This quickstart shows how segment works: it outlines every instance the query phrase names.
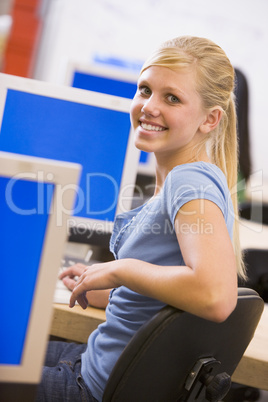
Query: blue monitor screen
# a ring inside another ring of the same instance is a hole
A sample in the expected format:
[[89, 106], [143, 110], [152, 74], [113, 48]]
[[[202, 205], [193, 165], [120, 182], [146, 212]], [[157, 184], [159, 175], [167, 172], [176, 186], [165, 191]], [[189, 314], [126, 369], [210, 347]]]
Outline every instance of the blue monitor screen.
[[[125, 98], [133, 99], [137, 89], [137, 84], [134, 82], [126, 81], [108, 77], [95, 75], [78, 71], [74, 71], [73, 78], [72, 86], [77, 88], [89, 90], [108, 94], [116, 96], [127, 97]], [[140, 163], [148, 163], [148, 153], [142, 151], [140, 157]]]
[[136, 92], [137, 87], [136, 83], [118, 80], [106, 77], [101, 77], [96, 75], [81, 73], [83, 72], [75, 72], [74, 74], [72, 86], [77, 88], [84, 89], [88, 89], [94, 91], [108, 94], [118, 96], [122, 96], [130, 99], [134, 99], [133, 98]]
[[2, 284], [1, 288], [2, 306], [0, 310], [0, 364], [9, 364], [16, 365], [20, 364], [29, 320], [39, 266], [54, 187], [52, 183], [38, 183], [33, 181], [0, 177], [0, 217], [1, 225], [0, 238], [1, 280]]
[[102, 220], [113, 222], [115, 216], [118, 191], [120, 186], [130, 130], [130, 119], [128, 113], [49, 97], [8, 89], [0, 136], [0, 150], [9, 152], [78, 163], [83, 167], [79, 190], [74, 209], [74, 216]]

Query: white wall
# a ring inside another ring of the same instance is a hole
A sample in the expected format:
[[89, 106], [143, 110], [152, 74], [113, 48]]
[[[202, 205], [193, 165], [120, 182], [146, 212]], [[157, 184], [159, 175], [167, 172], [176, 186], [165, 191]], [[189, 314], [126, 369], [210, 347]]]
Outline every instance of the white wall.
[[268, 108], [268, 81], [267, 76], [268, 54], [268, 0], [227, 0], [223, 1], [215, 0], [132, 0], [132, 2], [124, 0], [51, 0], [46, 10], [47, 16], [35, 74], [35, 78], [60, 84], [64, 83], [68, 61], [78, 61], [84, 63], [91, 61], [96, 53], [134, 60], [144, 60], [153, 49], [166, 39], [185, 34], [195, 35], [208, 37], [223, 47], [235, 67], [240, 68], [248, 78], [250, 97], [250, 118], [251, 150], [254, 171], [262, 171], [264, 176], [268, 179], [268, 132], [267, 124]]

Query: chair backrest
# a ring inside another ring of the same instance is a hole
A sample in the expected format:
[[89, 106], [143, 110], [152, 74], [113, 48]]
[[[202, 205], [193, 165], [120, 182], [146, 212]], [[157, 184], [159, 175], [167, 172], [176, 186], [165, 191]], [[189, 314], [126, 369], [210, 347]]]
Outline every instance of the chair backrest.
[[[166, 306], [149, 321], [140, 328], [126, 347], [117, 362], [108, 380], [104, 393], [103, 402], [138, 402], [207, 401], [205, 400], [217, 401], [227, 392], [230, 386], [229, 380], [253, 336], [263, 310], [263, 301], [254, 290], [239, 287], [237, 306], [228, 319], [221, 323], [212, 322], [179, 310], [170, 306]], [[206, 386], [202, 385], [206, 376], [207, 385], [214, 378], [227, 388], [225, 392], [217, 390], [209, 396]], [[225, 373], [222, 378], [216, 377], [219, 373]]]

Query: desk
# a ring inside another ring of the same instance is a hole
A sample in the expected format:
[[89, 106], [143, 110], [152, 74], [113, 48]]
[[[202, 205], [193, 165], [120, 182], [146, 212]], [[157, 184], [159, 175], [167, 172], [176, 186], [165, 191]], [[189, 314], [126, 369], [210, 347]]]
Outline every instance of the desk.
[[[260, 321], [255, 333], [255, 335], [235, 371], [232, 378], [234, 382], [247, 385], [266, 390], [268, 390], [268, 304], [266, 304]], [[50, 334], [79, 342], [86, 342], [90, 333], [101, 323], [105, 321], [105, 311], [90, 307], [84, 310], [79, 306], [75, 306], [72, 310], [66, 305], [54, 304], [54, 314]]]
[[268, 390], [268, 304], [265, 304], [264, 310], [254, 336], [243, 356], [232, 377], [232, 381], [242, 384], [247, 385], [265, 390]]
[[50, 335], [61, 337], [66, 339], [78, 342], [82, 342], [86, 343], [89, 335], [92, 332], [96, 329], [98, 325], [105, 321], [106, 319], [105, 311], [101, 309], [97, 309], [92, 307], [88, 307], [85, 311], [80, 306], [76, 305], [71, 309], [68, 305], [62, 304], [54, 304], [53, 318], [50, 333]]

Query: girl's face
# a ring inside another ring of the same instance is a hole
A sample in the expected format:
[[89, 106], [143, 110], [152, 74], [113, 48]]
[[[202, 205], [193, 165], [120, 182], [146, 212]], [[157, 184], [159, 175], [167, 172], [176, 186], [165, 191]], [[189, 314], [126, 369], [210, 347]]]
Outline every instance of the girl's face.
[[195, 88], [196, 88], [195, 75], [193, 71], [185, 70], [178, 72], [165, 67], [155, 66], [151, 66], [142, 73], [138, 82], [138, 88], [132, 103], [131, 110], [131, 120], [135, 135], [135, 144], [138, 149], [149, 152], [154, 152], [156, 156], [161, 155], [171, 159], [173, 155], [179, 163], [187, 163], [193, 147], [199, 143], [204, 137], [201, 126], [206, 120], [207, 116], [202, 104], [201, 99]]

